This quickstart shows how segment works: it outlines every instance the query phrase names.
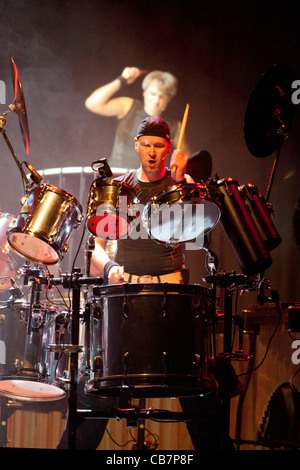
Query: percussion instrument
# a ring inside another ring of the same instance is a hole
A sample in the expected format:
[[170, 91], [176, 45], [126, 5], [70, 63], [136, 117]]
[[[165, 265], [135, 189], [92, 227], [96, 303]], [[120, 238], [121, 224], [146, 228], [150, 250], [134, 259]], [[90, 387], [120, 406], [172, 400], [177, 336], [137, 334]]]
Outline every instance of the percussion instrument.
[[194, 184], [176, 185], [149, 200], [144, 209], [142, 219], [145, 227], [149, 235], [156, 241], [167, 244], [174, 244], [194, 241], [199, 238], [210, 232], [218, 222], [220, 217], [220, 212], [219, 208], [211, 198], [205, 185], [198, 183]]
[[7, 231], [7, 240], [10, 245], [16, 252], [27, 260], [37, 262], [46, 265], [53, 265], [63, 258], [69, 247], [68, 243], [72, 230], [79, 226], [83, 215], [81, 206], [75, 198], [68, 193], [54, 186], [45, 184], [40, 184], [29, 191], [27, 195], [23, 198], [21, 211], [12, 228]]
[[211, 300], [208, 289], [195, 285], [169, 284], [165, 283], [151, 284], [123, 284], [96, 288], [95, 300], [92, 304], [90, 327], [90, 355], [92, 375], [87, 385], [87, 391], [102, 396], [118, 396], [121, 390], [128, 390], [131, 396], [140, 397], [183, 396], [207, 393], [214, 387], [214, 381], [208, 371], [209, 358], [206, 334], [206, 322]]
[[238, 182], [231, 178], [218, 180], [216, 183], [217, 197], [220, 205], [221, 213], [220, 222], [236, 256], [241, 268], [246, 275], [251, 275], [261, 273], [272, 264], [272, 260], [256, 225], [244, 200], [243, 195], [239, 188]]
[[273, 222], [272, 217], [272, 208], [271, 204], [266, 202], [264, 197], [260, 193], [255, 185], [251, 184], [247, 184], [239, 187], [245, 202], [250, 211], [250, 213], [261, 236], [268, 251], [275, 249], [281, 242], [281, 238]]
[[127, 236], [129, 232], [130, 223], [132, 219], [129, 214], [129, 210], [134, 201], [136, 196], [132, 188], [127, 184], [123, 182], [118, 182], [111, 180], [102, 180], [99, 178], [94, 181], [91, 187], [89, 206], [87, 217], [87, 225], [88, 229], [91, 233], [99, 238], [108, 239], [119, 239]]
[[28, 324], [29, 304], [20, 300], [12, 308], [2, 307], [0, 311], [0, 395], [23, 401], [54, 401], [62, 399], [65, 395], [64, 386], [69, 377], [69, 359], [64, 353], [58, 355], [48, 350], [48, 345], [56, 343], [59, 339], [63, 341], [62, 334], [66, 313], [46, 306], [34, 310], [31, 319], [31, 327], [28, 333]]

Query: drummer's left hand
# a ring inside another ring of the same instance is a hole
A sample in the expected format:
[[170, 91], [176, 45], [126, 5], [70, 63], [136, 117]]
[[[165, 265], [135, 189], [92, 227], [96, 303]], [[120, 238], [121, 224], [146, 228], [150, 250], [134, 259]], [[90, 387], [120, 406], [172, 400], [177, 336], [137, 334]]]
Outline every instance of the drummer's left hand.
[[109, 284], [116, 284], [123, 283], [124, 281], [124, 267], [118, 266], [112, 266], [110, 270], [109, 269], [108, 281], [109, 279]]
[[183, 181], [185, 177], [185, 173], [187, 162], [187, 160], [185, 156], [181, 150], [174, 150], [171, 157], [170, 164], [170, 168], [172, 169], [173, 175], [175, 182], [179, 183]]

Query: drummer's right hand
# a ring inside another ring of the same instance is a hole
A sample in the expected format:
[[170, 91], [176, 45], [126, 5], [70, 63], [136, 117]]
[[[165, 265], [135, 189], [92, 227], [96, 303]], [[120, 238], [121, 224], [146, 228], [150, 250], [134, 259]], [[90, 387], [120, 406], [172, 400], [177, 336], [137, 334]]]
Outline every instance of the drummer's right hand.
[[127, 84], [132, 84], [139, 76], [141, 72], [141, 71], [139, 68], [135, 67], [126, 67], [123, 71], [121, 75], [126, 80]]
[[124, 282], [124, 268], [120, 266], [112, 266], [112, 267], [109, 271], [109, 277], [108, 275], [109, 284], [118, 284]]

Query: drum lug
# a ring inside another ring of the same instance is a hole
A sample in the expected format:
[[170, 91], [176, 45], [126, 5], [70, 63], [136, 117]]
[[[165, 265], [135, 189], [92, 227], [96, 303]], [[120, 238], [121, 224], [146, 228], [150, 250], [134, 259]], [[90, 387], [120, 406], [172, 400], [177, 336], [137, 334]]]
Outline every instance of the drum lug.
[[39, 373], [40, 377], [45, 378], [49, 376], [48, 367], [48, 365], [45, 361], [43, 364], [39, 363], [38, 366]]
[[167, 353], [164, 351], [163, 350], [162, 357], [163, 368], [164, 370], [164, 374], [167, 375]]
[[122, 307], [123, 315], [127, 320], [128, 318], [129, 307], [128, 304], [127, 297], [125, 295]]
[[166, 295], [165, 293], [163, 298], [162, 305], [162, 316], [165, 317], [167, 312], [167, 302]]
[[69, 243], [66, 242], [62, 250], [62, 257], [64, 257], [64, 256], [67, 252], [69, 249]]
[[127, 284], [123, 284], [123, 286], [124, 298], [122, 307], [123, 315], [126, 319], [128, 318], [129, 308], [129, 306], [127, 296], [128, 287]]
[[95, 377], [99, 377], [103, 376], [103, 360], [102, 356], [96, 356], [93, 361], [93, 371], [95, 375]]
[[162, 283], [163, 291], [162, 311], [162, 316], [165, 317], [167, 313], [167, 292], [168, 284], [166, 283]]
[[126, 376], [128, 372], [128, 364], [129, 354], [127, 351], [125, 354], [124, 352], [123, 359], [123, 367], [124, 375], [126, 378]]
[[14, 365], [15, 371], [17, 375], [20, 375], [21, 370], [23, 366], [22, 360], [21, 362], [20, 359], [16, 359], [14, 363]]
[[192, 312], [193, 316], [195, 319], [199, 318], [199, 316], [200, 316], [202, 312], [201, 305], [200, 301], [198, 299], [198, 302], [193, 304], [192, 308]]
[[195, 354], [194, 357], [193, 365], [195, 369], [196, 374], [200, 369], [201, 371], [201, 358], [199, 354]]

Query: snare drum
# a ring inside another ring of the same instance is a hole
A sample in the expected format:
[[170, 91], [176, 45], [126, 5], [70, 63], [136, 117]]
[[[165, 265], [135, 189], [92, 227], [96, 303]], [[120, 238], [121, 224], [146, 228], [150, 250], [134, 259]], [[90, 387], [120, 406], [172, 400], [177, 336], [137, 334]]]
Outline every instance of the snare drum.
[[161, 283], [159, 284], [124, 284], [96, 288], [96, 301], [92, 310], [90, 341], [91, 377], [87, 385], [87, 391], [102, 396], [119, 396], [121, 391], [128, 391], [132, 397], [170, 397], [195, 395], [211, 392], [215, 382], [208, 371], [209, 361], [207, 344], [206, 315], [211, 300], [207, 289], [194, 285], [185, 285]]
[[64, 398], [65, 394], [64, 388], [69, 375], [69, 359], [65, 354], [59, 355], [48, 351], [48, 345], [56, 343], [66, 315], [62, 312], [44, 306], [39, 311], [35, 310], [32, 315], [30, 333], [27, 333], [29, 304], [20, 302], [12, 308], [3, 308], [0, 312], [0, 395], [23, 401], [55, 401]]
[[7, 231], [7, 240], [10, 245], [16, 252], [27, 260], [37, 262], [46, 265], [53, 265], [63, 258], [69, 247], [68, 243], [72, 230], [79, 226], [83, 216], [81, 207], [75, 198], [68, 193], [54, 186], [41, 184], [34, 188], [24, 197], [22, 209], [12, 228]]
[[220, 211], [218, 206], [211, 200], [206, 185], [196, 184], [179, 185], [175, 186], [153, 198], [146, 204], [142, 217], [143, 223], [148, 233], [154, 240], [167, 244], [172, 244], [183, 243], [193, 241], [202, 237], [213, 229], [218, 222], [220, 217]]
[[89, 231], [98, 238], [114, 240], [127, 236], [132, 218], [129, 214], [130, 208], [135, 200], [136, 196], [132, 188], [124, 182], [119, 182], [111, 180], [102, 180], [99, 178], [94, 181], [91, 187], [89, 206], [87, 217], [87, 226]]

